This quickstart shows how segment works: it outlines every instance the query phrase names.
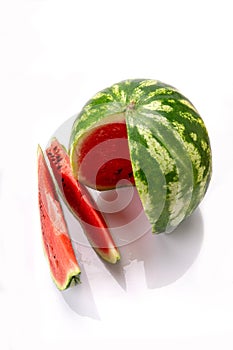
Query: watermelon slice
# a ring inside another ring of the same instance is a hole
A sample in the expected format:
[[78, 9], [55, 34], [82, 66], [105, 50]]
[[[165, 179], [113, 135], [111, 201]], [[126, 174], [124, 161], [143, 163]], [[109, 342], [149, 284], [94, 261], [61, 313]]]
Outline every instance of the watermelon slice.
[[53, 138], [50, 145], [46, 151], [52, 169], [60, 191], [67, 205], [71, 211], [77, 218], [81, 224], [86, 235], [90, 243], [97, 253], [105, 260], [114, 264], [120, 259], [120, 255], [111, 235], [104, 218], [98, 209], [96, 209], [96, 205], [85, 186], [80, 183], [74, 178], [71, 170], [69, 157], [65, 150], [56, 138]]
[[56, 190], [42, 151], [39, 145], [38, 147], [38, 194], [43, 245], [45, 254], [49, 264], [51, 275], [55, 283], [59, 290], [67, 289], [70, 285], [78, 283], [80, 275], [80, 270], [71, 242], [66, 223]]

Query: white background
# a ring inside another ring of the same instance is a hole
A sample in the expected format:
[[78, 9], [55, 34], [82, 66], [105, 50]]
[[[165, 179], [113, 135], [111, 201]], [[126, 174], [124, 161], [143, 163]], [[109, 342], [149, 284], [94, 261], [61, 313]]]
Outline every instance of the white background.
[[[233, 68], [233, 29], [231, 1], [147, 1], [89, 1], [8, 1], [0, 2], [0, 170], [0, 207], [1, 211], [0, 256], [0, 350], [88, 348], [103, 349], [188, 349], [233, 349], [233, 235], [232, 229], [233, 125]], [[200, 209], [169, 238], [154, 238], [153, 243], [126, 250], [120, 270], [108, 268], [91, 251], [81, 251], [81, 263], [84, 268], [82, 285], [61, 294], [51, 281], [41, 245], [37, 198], [36, 152], [38, 142], [44, 147], [51, 136], [60, 125], [80, 110], [83, 105], [94, 93], [114, 83], [127, 78], [154, 78], [175, 86], [194, 103], [206, 123], [212, 144], [214, 169], [211, 184]]]

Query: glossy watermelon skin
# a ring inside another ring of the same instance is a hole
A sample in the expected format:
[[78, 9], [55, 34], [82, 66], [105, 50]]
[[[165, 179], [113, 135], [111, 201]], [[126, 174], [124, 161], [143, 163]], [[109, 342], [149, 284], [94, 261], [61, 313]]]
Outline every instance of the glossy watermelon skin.
[[70, 141], [70, 155], [73, 173], [76, 178], [78, 177], [77, 159], [79, 146], [84, 141], [86, 136], [91, 129], [114, 120], [123, 118], [126, 122], [130, 155], [135, 183], [144, 209], [155, 233], [170, 232], [174, 230], [181, 221], [192, 213], [204, 197], [210, 181], [212, 170], [212, 162], [210, 142], [206, 127], [199, 113], [190, 101], [175, 88], [159, 81], [148, 79], [124, 80], [99, 92], [84, 106], [73, 125]]

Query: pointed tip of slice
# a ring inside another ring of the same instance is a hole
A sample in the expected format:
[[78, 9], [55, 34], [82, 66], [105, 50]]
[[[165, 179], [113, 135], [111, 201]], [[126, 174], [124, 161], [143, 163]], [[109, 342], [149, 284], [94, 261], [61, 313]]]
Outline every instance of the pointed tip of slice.
[[43, 154], [42, 148], [41, 147], [39, 143], [37, 146], [37, 155], [39, 158], [39, 155]]
[[54, 143], [59, 142], [56, 136], [52, 136], [54, 137], [51, 137], [50, 141], [50, 145], [52, 145]]
[[78, 265], [76, 269], [72, 271], [71, 269], [70, 273], [67, 276], [66, 280], [62, 284], [57, 281], [53, 275], [52, 278], [55, 284], [58, 289], [58, 290], [63, 291], [67, 290], [69, 288], [78, 284], [81, 284], [81, 278], [80, 280], [81, 271]]
[[58, 137], [54, 136], [50, 139], [50, 145], [47, 149], [48, 151], [48, 148], [53, 146], [54, 145], [59, 145], [60, 148], [61, 146], [68, 155], [68, 151], [66, 147], [62, 144], [60, 142], [57, 138]]
[[108, 254], [105, 253], [97, 248], [96, 250], [99, 255], [107, 262], [112, 264], [116, 264], [120, 259], [120, 254], [117, 248], [111, 248], [108, 250]]
[[118, 250], [116, 252], [116, 249], [113, 255], [112, 253], [112, 258], [110, 262], [110, 263], [115, 264], [121, 259], [121, 258], [120, 254]]

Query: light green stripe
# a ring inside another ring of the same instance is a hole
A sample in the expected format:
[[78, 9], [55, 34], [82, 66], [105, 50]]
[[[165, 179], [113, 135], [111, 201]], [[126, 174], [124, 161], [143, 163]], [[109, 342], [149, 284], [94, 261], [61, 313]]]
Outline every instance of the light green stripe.
[[158, 100], [155, 100], [149, 103], [150, 104], [146, 104], [145, 103], [144, 108], [152, 111], [163, 111], [168, 113], [173, 111], [173, 108], [169, 105], [164, 104], [162, 101]]
[[196, 113], [198, 113], [198, 112], [194, 106], [190, 103], [191, 102], [186, 99], [180, 99], [179, 102], [184, 105], [188, 107], [188, 108], [192, 110]]
[[137, 127], [139, 133], [145, 140], [148, 146], [148, 151], [150, 155], [153, 159], [156, 159], [159, 164], [162, 171], [165, 175], [173, 171], [175, 164], [174, 159], [171, 158], [166, 148], [161, 145], [155, 138], [153, 134], [152, 134], [150, 130], [144, 128], [139, 124]]

